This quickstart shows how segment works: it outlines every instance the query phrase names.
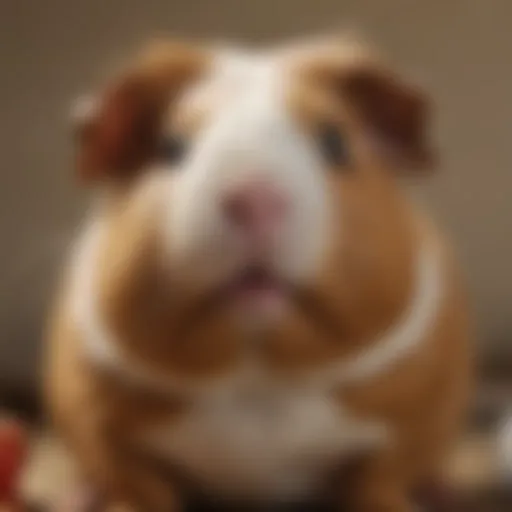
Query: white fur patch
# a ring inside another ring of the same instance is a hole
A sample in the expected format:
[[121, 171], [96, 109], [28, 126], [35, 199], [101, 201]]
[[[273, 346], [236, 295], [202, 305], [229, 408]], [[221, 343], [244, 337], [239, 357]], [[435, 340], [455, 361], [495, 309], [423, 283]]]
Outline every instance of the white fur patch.
[[181, 467], [208, 491], [231, 497], [269, 499], [296, 499], [317, 493], [325, 483], [327, 475], [346, 457], [382, 446], [390, 440], [386, 426], [376, 421], [360, 421], [348, 413], [332, 395], [315, 389], [288, 387], [274, 381], [263, 373], [247, 373], [246, 379], [228, 394], [196, 402], [186, 414], [179, 419], [144, 432], [141, 441], [161, 455], [167, 455], [171, 461]]
[[205, 274], [204, 279], [222, 280], [246, 263], [248, 255], [236, 231], [223, 215], [221, 207], [223, 198], [248, 183], [263, 181], [282, 195], [290, 207], [280, 233], [279, 241], [268, 263], [283, 277], [295, 280], [306, 279], [314, 272], [326, 247], [330, 229], [329, 204], [326, 187], [325, 168], [314, 142], [302, 132], [288, 110], [285, 97], [288, 85], [286, 71], [270, 56], [226, 52], [219, 55], [211, 74], [184, 95], [177, 107], [186, 109], [208, 104], [211, 110], [207, 123], [195, 138], [184, 161], [179, 164], [169, 203], [167, 234], [173, 262], [182, 262]]
[[118, 367], [122, 359], [115, 343], [111, 340], [108, 332], [104, 329], [96, 308], [96, 294], [94, 289], [96, 264], [103, 236], [105, 235], [104, 223], [101, 218], [92, 218], [76, 245], [71, 263], [71, 284], [72, 288], [71, 297], [71, 309], [73, 317], [84, 337], [84, 347], [87, 353], [94, 361], [110, 367]]

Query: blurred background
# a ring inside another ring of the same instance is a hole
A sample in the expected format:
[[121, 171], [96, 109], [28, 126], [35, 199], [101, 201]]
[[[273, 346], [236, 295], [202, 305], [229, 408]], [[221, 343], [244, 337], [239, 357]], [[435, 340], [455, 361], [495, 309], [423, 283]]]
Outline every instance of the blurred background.
[[481, 374], [481, 383], [476, 402], [477, 418], [486, 424], [502, 416], [512, 396], [506, 377], [512, 378], [512, 271], [512, 202], [509, 195], [512, 188], [512, 68], [510, 54], [512, 46], [512, 1], [506, 0], [96, 0], [2, 0], [0, 9], [1, 123], [0, 239], [3, 249], [0, 253], [0, 401], [29, 409], [37, 396], [38, 362], [42, 324], [58, 269], [87, 201], [74, 179], [68, 112], [71, 101], [140, 43], [157, 34], [235, 38], [257, 42], [347, 27], [357, 29], [374, 41], [406, 71], [428, 88], [434, 98], [436, 113], [433, 131], [440, 148], [441, 166], [437, 175], [412, 189], [451, 233], [464, 267], [474, 306]]

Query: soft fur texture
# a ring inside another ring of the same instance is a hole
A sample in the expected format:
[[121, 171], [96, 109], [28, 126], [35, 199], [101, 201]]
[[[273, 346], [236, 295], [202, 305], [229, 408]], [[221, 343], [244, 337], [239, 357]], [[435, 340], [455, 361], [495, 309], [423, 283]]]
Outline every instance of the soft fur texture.
[[[49, 403], [58, 427], [72, 448], [87, 478], [112, 501], [140, 510], [178, 510], [190, 492], [213, 498], [268, 503], [326, 497], [360, 511], [408, 512], [413, 491], [434, 478], [460, 423], [466, 402], [470, 371], [466, 308], [453, 260], [434, 227], [405, 199], [393, 171], [423, 166], [431, 160], [426, 137], [426, 98], [364, 48], [341, 40], [257, 51], [159, 44], [135, 60], [80, 116], [78, 165], [82, 176], [101, 189], [101, 199], [95, 207], [74, 252], [50, 328], [47, 374]], [[255, 263], [270, 276], [261, 290], [239, 288], [237, 280]], [[184, 154], [172, 161], [159, 150], [163, 139], [187, 142]], [[335, 158], [321, 147], [326, 127], [335, 131]]]

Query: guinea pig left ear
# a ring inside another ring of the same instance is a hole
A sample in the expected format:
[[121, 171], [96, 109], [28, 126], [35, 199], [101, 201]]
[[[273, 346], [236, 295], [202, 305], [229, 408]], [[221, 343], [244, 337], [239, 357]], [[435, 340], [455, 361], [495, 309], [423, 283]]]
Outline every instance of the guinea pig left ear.
[[171, 42], [161, 42], [148, 46], [125, 72], [111, 80], [105, 89], [95, 97], [86, 98], [78, 102], [72, 114], [77, 147], [77, 165], [80, 178], [87, 182], [116, 181], [129, 179], [150, 162], [157, 153], [164, 116], [170, 104], [183, 88], [201, 72], [207, 59], [206, 54], [198, 48]]
[[396, 168], [424, 169], [432, 167], [435, 159], [428, 138], [428, 126], [429, 106], [427, 98], [421, 90], [409, 84], [391, 72], [369, 65], [346, 70], [341, 81], [342, 92], [353, 108], [371, 144], [383, 157], [388, 158]]
[[79, 99], [73, 109], [72, 116], [73, 128], [77, 146], [77, 163], [79, 177], [86, 182], [92, 182], [107, 178], [117, 178], [129, 176], [145, 162], [150, 155], [159, 125], [159, 108], [145, 92], [143, 84], [134, 79], [126, 78], [114, 84], [100, 95]]

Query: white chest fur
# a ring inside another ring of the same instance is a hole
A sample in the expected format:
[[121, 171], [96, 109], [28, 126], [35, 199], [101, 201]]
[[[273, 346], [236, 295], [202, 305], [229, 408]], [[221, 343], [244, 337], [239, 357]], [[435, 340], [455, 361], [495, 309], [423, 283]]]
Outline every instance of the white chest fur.
[[362, 422], [351, 416], [335, 398], [317, 388], [294, 388], [275, 383], [271, 385], [262, 379], [245, 386], [237, 383], [236, 388], [197, 403], [180, 419], [146, 433], [145, 438], [160, 455], [164, 454], [187, 471], [197, 482], [208, 490], [230, 496], [246, 497], [291, 498], [314, 492], [324, 480], [326, 473], [354, 452], [374, 448], [387, 440], [387, 432], [384, 425], [373, 422]]

